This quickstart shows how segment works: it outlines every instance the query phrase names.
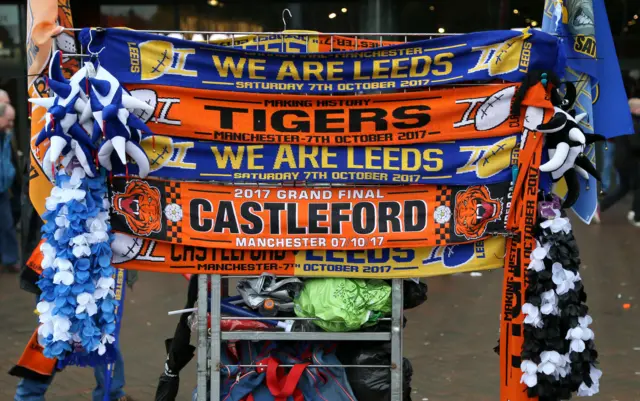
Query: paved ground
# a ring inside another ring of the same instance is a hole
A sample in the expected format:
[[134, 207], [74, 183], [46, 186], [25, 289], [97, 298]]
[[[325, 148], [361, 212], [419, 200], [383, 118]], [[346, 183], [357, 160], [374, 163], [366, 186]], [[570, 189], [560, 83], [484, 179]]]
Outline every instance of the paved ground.
[[[430, 299], [424, 306], [406, 313], [409, 320], [405, 337], [405, 355], [412, 360], [415, 368], [413, 401], [493, 401], [497, 400], [498, 358], [492, 351], [497, 339], [501, 273], [495, 270], [480, 277], [465, 275], [429, 279]], [[640, 401], [640, 310], [637, 305], [640, 300], [640, 271], [637, 266], [640, 255], [640, 231], [628, 225], [624, 219], [625, 207], [620, 207], [604, 216], [604, 225], [587, 227], [576, 221], [575, 226], [583, 257], [583, 277], [588, 295], [604, 377], [601, 386], [602, 393], [590, 400], [596, 401]], [[123, 352], [126, 363], [127, 391], [139, 401], [152, 401], [158, 377], [162, 370], [164, 354], [163, 339], [172, 334], [177, 319], [167, 316], [166, 311], [182, 307], [186, 282], [181, 276], [142, 273], [133, 291], [128, 292], [122, 337]], [[13, 365], [35, 326], [34, 298], [19, 289], [14, 275], [0, 275], [0, 401], [11, 401], [17, 380], [3, 373]], [[93, 382], [92, 370], [72, 368], [58, 375], [47, 397], [48, 401], [70, 401], [89, 400]], [[181, 400], [188, 400], [195, 383], [195, 362], [182, 375]], [[623, 303], [631, 303], [631, 309], [623, 309]]]

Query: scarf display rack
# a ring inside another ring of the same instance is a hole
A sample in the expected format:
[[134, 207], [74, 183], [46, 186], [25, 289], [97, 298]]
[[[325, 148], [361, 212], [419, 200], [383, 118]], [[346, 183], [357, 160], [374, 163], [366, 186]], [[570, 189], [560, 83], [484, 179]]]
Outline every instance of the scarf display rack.
[[[198, 274], [198, 288], [197, 329], [197, 397], [193, 400], [202, 401], [220, 401], [222, 373], [225, 368], [232, 365], [222, 365], [222, 344], [226, 341], [365, 341], [388, 342], [391, 356], [389, 365], [378, 366], [390, 370], [390, 401], [402, 401], [407, 397], [403, 395], [403, 308], [404, 280], [410, 277], [400, 278], [396, 274], [391, 280], [391, 297], [392, 303], [389, 332], [292, 332], [236, 331], [222, 332], [221, 321], [229, 319], [238, 320], [237, 317], [223, 317], [221, 297], [224, 291], [223, 281], [232, 278], [255, 278], [259, 275], [246, 276], [228, 275], [217, 273]], [[202, 35], [207, 39], [213, 34], [228, 35], [227, 46], [236, 46], [245, 37], [252, 37], [257, 45], [244, 45], [243, 50], [278, 50], [276, 42], [280, 42], [281, 51], [285, 51], [288, 38], [302, 39], [301, 44], [309, 52], [315, 52], [308, 49], [313, 40], [319, 40], [321, 35], [325, 46], [322, 51], [336, 51], [340, 41], [349, 41], [352, 50], [362, 50], [361, 42], [367, 44], [367, 50], [375, 51], [378, 46], [383, 46], [391, 41], [395, 43], [407, 43], [413, 40], [452, 36], [461, 34], [421, 33], [325, 33], [306, 31], [260, 32], [210, 32], [200, 31], [142, 30], [137, 32], [167, 35], [175, 34], [186, 35]], [[66, 53], [64, 57], [71, 57], [81, 60], [99, 54], [102, 50], [96, 46], [92, 48], [89, 42], [90, 55], [82, 53]], [[449, 88], [482, 85], [502, 85], [497, 78], [494, 82], [481, 84], [444, 82], [437, 84]], [[264, 187], [285, 186], [325, 186], [306, 182], [265, 183]], [[414, 89], [429, 91], [436, 89], [430, 86], [421, 88], [403, 88], [404, 93]], [[509, 236], [507, 232], [487, 232], [494, 236]], [[270, 317], [265, 319], [280, 321], [290, 320], [287, 318]], [[276, 48], [264, 48], [267, 42], [271, 42]], [[82, 30], [76, 28], [64, 28], [74, 33]], [[313, 278], [323, 278], [322, 274], [315, 273]], [[299, 320], [315, 320], [312, 318], [295, 318]], [[350, 368], [359, 368], [351, 365], [343, 365]], [[329, 98], [333, 93], [323, 93]], [[218, 185], [230, 183], [229, 182], [214, 183]], [[372, 368], [369, 364], [360, 368]], [[327, 186], [349, 186], [341, 184]], [[239, 181], [230, 184], [239, 185]], [[97, 32], [102, 28], [94, 28]], [[217, 39], [210, 41], [215, 43]]]

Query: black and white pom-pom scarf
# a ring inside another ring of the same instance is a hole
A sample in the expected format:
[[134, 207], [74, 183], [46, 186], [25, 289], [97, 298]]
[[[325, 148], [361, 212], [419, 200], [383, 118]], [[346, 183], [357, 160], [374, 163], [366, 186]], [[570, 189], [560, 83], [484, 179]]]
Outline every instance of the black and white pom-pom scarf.
[[603, 373], [596, 367], [597, 353], [594, 344], [594, 333], [589, 327], [592, 321], [585, 303], [586, 297], [579, 272], [580, 259], [576, 241], [572, 233], [570, 221], [561, 211], [559, 198], [540, 202], [540, 221], [538, 227], [536, 247], [532, 253], [531, 262], [527, 269], [527, 278], [529, 282], [522, 311], [525, 315], [524, 336], [521, 369], [523, 373], [521, 381], [527, 385], [529, 397], [539, 396], [540, 401], [550, 401], [570, 399], [574, 391], [579, 396], [591, 396], [599, 392], [599, 379]]

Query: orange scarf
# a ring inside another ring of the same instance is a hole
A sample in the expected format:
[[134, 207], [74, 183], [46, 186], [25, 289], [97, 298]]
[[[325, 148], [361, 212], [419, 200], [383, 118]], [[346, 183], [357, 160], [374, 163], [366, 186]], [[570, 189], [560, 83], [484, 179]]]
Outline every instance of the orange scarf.
[[529, 265], [531, 252], [535, 247], [535, 239], [534, 232], [536, 221], [539, 179], [540, 174], [538, 168], [541, 160], [543, 139], [543, 135], [535, 132], [530, 132], [524, 147], [521, 151], [518, 164], [519, 173], [514, 187], [511, 212], [506, 229], [519, 234], [507, 240], [507, 253], [504, 272], [500, 335], [501, 394], [500, 401], [511, 401], [530, 400], [526, 391], [526, 385], [519, 382], [522, 375], [520, 367], [524, 335], [523, 325], [524, 319], [521, 309], [525, 301], [524, 296], [527, 283], [525, 281], [525, 269]]
[[51, 359], [44, 356], [43, 352], [43, 348], [38, 342], [38, 329], [36, 328], [22, 354], [18, 362], [8, 373], [11, 375], [43, 382], [51, 378], [57, 363], [57, 359]]

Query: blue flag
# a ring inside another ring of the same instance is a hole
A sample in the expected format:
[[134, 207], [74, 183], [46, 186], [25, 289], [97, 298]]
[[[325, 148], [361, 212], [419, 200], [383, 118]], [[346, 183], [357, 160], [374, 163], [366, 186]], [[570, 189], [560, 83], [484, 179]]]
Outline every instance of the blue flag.
[[[618, 61], [613, 43], [603, 0], [546, 0], [542, 27], [543, 31], [558, 35], [567, 56], [567, 66], [564, 77], [566, 81], [573, 82], [576, 87], [577, 97], [574, 107], [578, 113], [587, 113], [588, 117], [581, 121], [580, 126], [585, 133], [597, 133], [609, 138], [633, 132], [631, 118]], [[580, 196], [572, 209], [585, 224], [590, 222], [597, 209], [597, 181], [591, 176], [588, 181], [580, 178], [581, 188]], [[562, 180], [553, 191], [563, 197], [566, 193], [566, 185]], [[584, 151], [595, 164], [595, 148], [591, 146]]]
[[598, 82], [595, 88], [593, 109], [595, 128], [595, 132], [609, 138], [633, 133], [633, 123], [623, 82], [620, 68], [611, 32], [605, 7], [604, 0], [593, 0], [595, 19], [595, 31], [598, 47], [597, 78]]

